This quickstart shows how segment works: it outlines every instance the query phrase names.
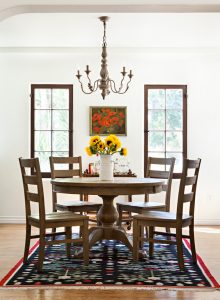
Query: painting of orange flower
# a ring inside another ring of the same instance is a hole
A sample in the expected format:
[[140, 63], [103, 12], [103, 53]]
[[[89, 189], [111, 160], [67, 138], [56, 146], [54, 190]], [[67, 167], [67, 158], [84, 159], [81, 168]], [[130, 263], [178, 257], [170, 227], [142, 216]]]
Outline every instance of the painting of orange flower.
[[90, 107], [90, 135], [107, 135], [112, 134], [123, 135], [127, 135], [126, 121], [127, 115], [127, 107], [115, 106], [108, 107], [102, 106], [92, 106], [94, 107]]

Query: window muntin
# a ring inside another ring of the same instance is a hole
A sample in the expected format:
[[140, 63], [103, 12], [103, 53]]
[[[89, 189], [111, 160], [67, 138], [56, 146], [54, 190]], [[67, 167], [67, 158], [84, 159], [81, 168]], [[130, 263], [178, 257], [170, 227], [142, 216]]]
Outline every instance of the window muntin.
[[72, 85], [40, 85], [31, 85], [31, 138], [31, 157], [39, 157], [43, 177], [50, 177], [49, 156], [72, 156], [73, 152], [73, 141], [72, 137], [73, 127], [73, 89]]

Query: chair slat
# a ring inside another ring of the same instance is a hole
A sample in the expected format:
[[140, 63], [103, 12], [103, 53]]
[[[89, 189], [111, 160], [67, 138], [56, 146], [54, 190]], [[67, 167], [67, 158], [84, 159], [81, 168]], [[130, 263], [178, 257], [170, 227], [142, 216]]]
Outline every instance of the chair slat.
[[76, 176], [80, 176], [80, 170], [78, 169], [74, 169], [76, 170], [69, 169], [71, 170], [54, 170], [54, 177], [58, 178], [61, 177], [59, 178], [71, 177]]
[[197, 177], [198, 176], [187, 176], [185, 181], [185, 185], [191, 185], [195, 184]]
[[53, 163], [56, 164], [68, 164], [79, 163], [79, 157], [53, 157], [52, 160], [53, 158]]
[[27, 197], [29, 201], [35, 202], [39, 202], [39, 195], [35, 193], [27, 192]]
[[193, 199], [194, 193], [192, 192], [190, 193], [184, 194], [183, 198], [183, 202], [186, 203], [187, 202], [191, 202]]
[[36, 164], [35, 160], [33, 159], [22, 159], [21, 163], [22, 167], [29, 168], [34, 168]]
[[154, 157], [150, 157], [150, 164], [166, 165], [169, 165], [173, 163], [173, 162], [172, 158], [164, 158]]
[[192, 168], [195, 169], [193, 168], [198, 168], [200, 163], [200, 161], [198, 160], [188, 160], [187, 163], [187, 168], [190, 168], [188, 169]]
[[169, 177], [169, 172], [167, 171], [154, 170], [150, 170], [149, 173], [149, 177], [156, 178], [158, 178], [165, 179]]
[[36, 175], [24, 175], [24, 183], [27, 184], [31, 184], [35, 185], [38, 184], [38, 179]]

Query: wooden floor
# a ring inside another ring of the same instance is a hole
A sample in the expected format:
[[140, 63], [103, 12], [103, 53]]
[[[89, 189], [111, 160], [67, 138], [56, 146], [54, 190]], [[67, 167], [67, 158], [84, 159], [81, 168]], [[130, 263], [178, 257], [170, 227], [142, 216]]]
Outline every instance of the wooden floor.
[[[13, 299], [26, 300], [30, 299], [35, 300], [58, 300], [62, 299], [87, 300], [115, 300], [119, 298], [129, 300], [133, 299], [138, 300], [166, 299], [197, 300], [220, 300], [220, 290], [202, 291], [185, 291], [181, 290], [177, 291], [162, 290], [156, 291], [150, 290], [146, 291], [128, 290], [123, 291], [115, 290], [65, 290], [59, 289], [55, 290], [50, 289], [46, 290], [35, 289], [31, 290], [19, 290], [19, 288], [12, 288], [8, 289], [4, 288], [0, 288], [0, 300], [9, 300]], [[24, 225], [10, 225], [0, 224], [0, 277], [1, 279], [15, 264], [23, 255], [24, 237]], [[215, 278], [220, 282], [220, 227], [196, 227], [196, 239], [197, 251], [201, 256]]]

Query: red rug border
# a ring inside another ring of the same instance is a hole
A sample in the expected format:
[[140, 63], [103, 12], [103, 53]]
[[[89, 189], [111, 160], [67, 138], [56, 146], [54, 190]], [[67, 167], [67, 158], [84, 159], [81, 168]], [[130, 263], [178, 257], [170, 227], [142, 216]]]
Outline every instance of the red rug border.
[[[0, 287], [2, 287], [7, 280], [14, 274], [12, 273], [15, 273], [23, 263], [23, 256], [14, 266], [2, 279], [0, 282]], [[29, 257], [32, 254], [39, 244], [39, 241], [38, 241], [30, 248], [29, 253]]]
[[[4, 285], [5, 283], [21, 266], [23, 262], [23, 256], [8, 273], [1, 279], [0, 283], [0, 287], [5, 288], [31, 288], [36, 287], [40, 288], [47, 287], [55, 287], [53, 288], [65, 286], [68, 287], [87, 287], [85, 286], [92, 287], [113, 287], [117, 288], [121, 286], [118, 285], [106, 285], [102, 284], [98, 285], [93, 285], [75, 284], [71, 285], [67, 284], [57, 285], [50, 284], [50, 285], [33, 285], [21, 286], [23, 285], [6, 286]], [[138, 287], [146, 288], [146, 291], [148, 288], [165, 289], [163, 288], [170, 289], [205, 289], [220, 288], [220, 285], [211, 273], [203, 261], [201, 257], [197, 254], [196, 255], [202, 270], [204, 274], [211, 282], [213, 286], [209, 287], [199, 287], [175, 286], [159, 286], [151, 285], [147, 286], [139, 285], [128, 285], [125, 287], [136, 287], [138, 290]], [[39, 244], [39, 240], [31, 248], [29, 251], [29, 256], [32, 254]], [[185, 239], [183, 239], [185, 245], [188, 251], [191, 252], [191, 250], [190, 243]]]
[[[220, 283], [217, 282], [217, 281], [211, 273], [210, 271], [199, 254], [196, 253], [196, 256], [199, 263], [204, 274], [212, 283], [215, 288], [219, 288], [220, 287]], [[187, 249], [191, 254], [191, 247], [189, 241], [187, 239], [183, 239], [184, 242]]]

